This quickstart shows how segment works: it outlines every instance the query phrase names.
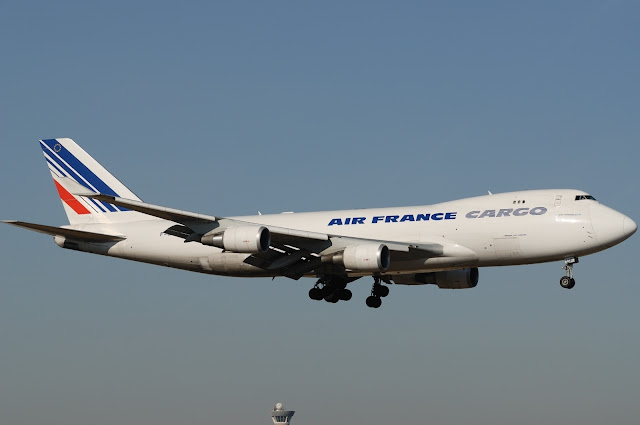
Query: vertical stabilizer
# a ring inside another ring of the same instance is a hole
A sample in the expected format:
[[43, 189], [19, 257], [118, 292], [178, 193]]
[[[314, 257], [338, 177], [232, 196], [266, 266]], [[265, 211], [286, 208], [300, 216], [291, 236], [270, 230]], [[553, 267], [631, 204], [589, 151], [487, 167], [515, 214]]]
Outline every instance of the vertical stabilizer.
[[136, 195], [94, 159], [71, 139], [67, 138], [41, 140], [40, 144], [70, 224], [77, 224], [94, 222], [101, 223], [133, 221], [139, 218], [142, 214], [104, 202], [72, 195], [65, 185], [66, 177], [95, 192], [133, 200], [141, 201]]

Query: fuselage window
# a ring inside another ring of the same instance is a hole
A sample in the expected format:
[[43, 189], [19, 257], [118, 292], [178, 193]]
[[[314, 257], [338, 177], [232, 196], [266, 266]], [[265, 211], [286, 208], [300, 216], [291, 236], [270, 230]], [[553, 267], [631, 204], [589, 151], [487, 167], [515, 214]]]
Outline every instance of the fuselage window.
[[581, 200], [596, 200], [593, 196], [589, 195], [577, 195], [575, 198], [576, 201]]

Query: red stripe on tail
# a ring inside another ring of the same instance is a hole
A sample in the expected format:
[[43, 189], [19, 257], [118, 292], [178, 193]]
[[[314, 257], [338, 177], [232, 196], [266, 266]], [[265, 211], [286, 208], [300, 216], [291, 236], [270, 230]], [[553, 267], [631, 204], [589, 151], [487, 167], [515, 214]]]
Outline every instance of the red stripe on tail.
[[55, 185], [61, 199], [71, 208], [75, 211], [75, 213], [80, 215], [85, 214], [90, 214], [91, 212], [85, 207], [72, 195], [62, 186], [54, 179]]

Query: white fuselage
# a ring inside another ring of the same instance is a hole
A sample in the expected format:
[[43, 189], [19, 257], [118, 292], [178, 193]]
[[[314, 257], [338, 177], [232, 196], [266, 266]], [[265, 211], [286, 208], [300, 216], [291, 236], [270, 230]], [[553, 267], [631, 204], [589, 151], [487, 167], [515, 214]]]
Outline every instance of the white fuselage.
[[[401, 261], [393, 261], [385, 274], [419, 273], [460, 268], [525, 264], [553, 261], [595, 253], [623, 241], [635, 231], [635, 223], [624, 215], [591, 199], [575, 199], [587, 194], [581, 191], [561, 189], [512, 192], [464, 199], [425, 206], [261, 215], [232, 218], [246, 222], [332, 235], [392, 242], [441, 243], [445, 247], [442, 255]], [[244, 262], [250, 254], [225, 252], [218, 248], [184, 240], [162, 232], [177, 223], [160, 219], [150, 219], [130, 222], [73, 226], [78, 229], [97, 232], [104, 231], [126, 235], [126, 240], [108, 243], [80, 243], [68, 246], [84, 251], [205, 273], [240, 276], [278, 276], [277, 271], [267, 271]], [[372, 273], [348, 273], [353, 277]], [[64, 241], [57, 239], [61, 247]]]

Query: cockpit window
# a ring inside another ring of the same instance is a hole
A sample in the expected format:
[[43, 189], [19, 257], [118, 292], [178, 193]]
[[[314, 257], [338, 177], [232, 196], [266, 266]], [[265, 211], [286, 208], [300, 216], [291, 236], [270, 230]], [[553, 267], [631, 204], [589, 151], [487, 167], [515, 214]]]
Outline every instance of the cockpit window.
[[577, 195], [575, 198], [576, 201], [581, 200], [596, 200], [593, 196], [589, 195]]

